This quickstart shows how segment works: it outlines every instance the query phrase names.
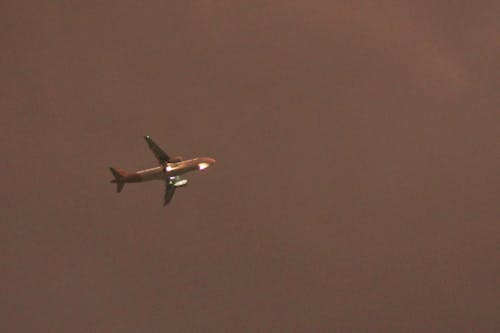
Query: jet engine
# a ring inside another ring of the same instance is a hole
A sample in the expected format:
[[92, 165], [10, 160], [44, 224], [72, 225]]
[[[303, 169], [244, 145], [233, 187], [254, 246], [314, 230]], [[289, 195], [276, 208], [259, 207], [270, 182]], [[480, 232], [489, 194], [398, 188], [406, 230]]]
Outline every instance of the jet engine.
[[176, 187], [182, 187], [187, 185], [188, 181], [187, 179], [183, 179], [179, 177], [175, 177], [177, 178], [173, 179], [172, 184]]

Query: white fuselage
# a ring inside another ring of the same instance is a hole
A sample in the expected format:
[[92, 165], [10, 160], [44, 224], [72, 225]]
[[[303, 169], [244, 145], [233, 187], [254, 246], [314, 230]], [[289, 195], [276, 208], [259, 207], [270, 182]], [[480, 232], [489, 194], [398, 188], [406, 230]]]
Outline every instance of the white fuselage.
[[137, 181], [141, 182], [145, 181], [158, 180], [165, 180], [174, 177], [179, 176], [192, 171], [202, 170], [210, 166], [215, 163], [215, 159], [205, 157], [203, 158], [197, 158], [183, 161], [175, 163], [167, 163], [165, 167], [161, 166], [155, 167], [148, 169], [138, 171], [134, 174], [137, 175]]

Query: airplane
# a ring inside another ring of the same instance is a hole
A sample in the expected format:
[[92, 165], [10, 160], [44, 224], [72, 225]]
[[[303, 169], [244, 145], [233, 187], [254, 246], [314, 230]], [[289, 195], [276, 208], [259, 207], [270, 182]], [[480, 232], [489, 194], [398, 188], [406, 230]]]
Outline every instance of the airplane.
[[138, 171], [130, 174], [119, 168], [110, 166], [110, 170], [115, 179], [109, 181], [116, 184], [116, 190], [119, 194], [126, 183], [134, 183], [155, 180], [160, 180], [165, 181], [164, 206], [170, 203], [173, 197], [176, 188], [186, 186], [189, 181], [181, 176], [192, 171], [204, 170], [211, 166], [216, 162], [214, 158], [203, 157], [186, 160], [179, 156], [172, 158], [168, 155], [154, 142], [150, 136], [144, 136], [149, 147], [157, 159], [160, 165], [156, 167]]

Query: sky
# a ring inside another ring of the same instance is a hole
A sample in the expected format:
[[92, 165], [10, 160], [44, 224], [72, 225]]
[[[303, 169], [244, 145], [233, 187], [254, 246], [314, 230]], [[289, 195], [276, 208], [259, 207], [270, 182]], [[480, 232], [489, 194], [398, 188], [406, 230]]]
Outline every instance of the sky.
[[[500, 332], [500, 274], [499, 173], [500, 5], [498, 1], [193, 1], [3, 1], [0, 7], [0, 134], [2, 182], [0, 236], [0, 332]], [[169, 207], [162, 207], [163, 183], [128, 184], [118, 195], [107, 167], [116, 166], [131, 172], [158, 164], [142, 138], [149, 134], [170, 155], [214, 157], [218, 162], [205, 172], [191, 175], [188, 187], [179, 189]]]

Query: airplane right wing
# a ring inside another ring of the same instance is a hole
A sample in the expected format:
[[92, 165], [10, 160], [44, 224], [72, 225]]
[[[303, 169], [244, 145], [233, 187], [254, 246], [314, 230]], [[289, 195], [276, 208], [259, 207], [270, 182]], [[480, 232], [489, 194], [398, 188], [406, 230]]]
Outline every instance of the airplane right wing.
[[144, 137], [149, 147], [154, 154], [160, 164], [163, 166], [170, 161], [170, 157], [152, 140], [150, 136], [146, 136]]
[[164, 198], [164, 206], [165, 206], [170, 203], [172, 199], [175, 192], [176, 187], [173, 184], [168, 178], [166, 181], [166, 184]]

